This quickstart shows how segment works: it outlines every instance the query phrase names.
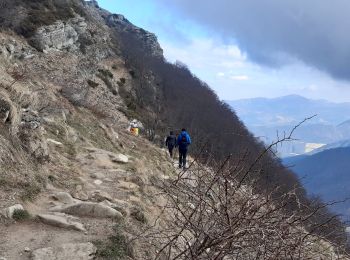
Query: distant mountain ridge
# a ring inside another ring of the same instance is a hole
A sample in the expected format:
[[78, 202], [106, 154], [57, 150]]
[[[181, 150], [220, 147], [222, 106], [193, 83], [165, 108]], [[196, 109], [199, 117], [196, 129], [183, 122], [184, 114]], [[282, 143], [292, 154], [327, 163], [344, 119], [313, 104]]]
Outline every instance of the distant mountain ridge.
[[350, 140], [348, 139], [346, 140], [342, 140], [334, 143], [328, 144], [312, 151], [312, 152], [305, 154], [308, 155], [312, 155], [328, 150], [339, 148], [346, 148], [350, 147]]
[[250, 130], [265, 143], [270, 143], [286, 133], [287, 134], [299, 123], [306, 118], [317, 114], [317, 116], [307, 121], [297, 128], [292, 136], [299, 141], [286, 143], [279, 147], [278, 151], [281, 157], [286, 157], [294, 155], [303, 154], [309, 151], [308, 147], [317, 147], [345, 140], [350, 139], [350, 103], [335, 103], [324, 100], [314, 100], [296, 95], [291, 95], [275, 98], [260, 98], [244, 99], [232, 101], [226, 101], [236, 112]]
[[[297, 156], [283, 159], [283, 163], [297, 174], [306, 188], [309, 194], [318, 195], [326, 201], [342, 201], [350, 197], [350, 148], [349, 146], [347, 147], [340, 147], [332, 149], [328, 149], [314, 154]], [[336, 213], [341, 214], [348, 220], [350, 217], [350, 201], [346, 201], [346, 202], [334, 205], [331, 207]], [[349, 140], [347, 144], [350, 144]]]
[[317, 118], [313, 121], [314, 123], [331, 124], [338, 125], [345, 121], [350, 119], [350, 102], [344, 103], [335, 103], [324, 100], [313, 100], [297, 95], [290, 95], [276, 98], [259, 98], [245, 99], [226, 101], [237, 113], [243, 120], [246, 124], [255, 126], [262, 125], [284, 125], [299, 122], [305, 118], [318, 114]]

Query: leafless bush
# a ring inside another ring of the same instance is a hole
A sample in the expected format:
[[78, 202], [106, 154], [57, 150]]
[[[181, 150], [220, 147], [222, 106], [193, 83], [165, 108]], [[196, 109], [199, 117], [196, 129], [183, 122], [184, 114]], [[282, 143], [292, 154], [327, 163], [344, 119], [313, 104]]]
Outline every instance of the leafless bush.
[[307, 231], [304, 227], [306, 223], [322, 209], [324, 205], [320, 206], [307, 215], [301, 215], [301, 208], [306, 205], [300, 205], [300, 211], [288, 215], [284, 208], [289, 201], [297, 199], [295, 192], [291, 192], [277, 199], [270, 195], [264, 195], [254, 194], [248, 185], [241, 185], [235, 178], [238, 172], [227, 171], [223, 164], [221, 169], [214, 171], [203, 167], [197, 166], [195, 170], [182, 173], [175, 180], [168, 182], [161, 188], [168, 201], [165, 208], [166, 226], [154, 228], [142, 233], [142, 237], [148, 241], [153, 246], [160, 248], [155, 259], [276, 259], [338, 259], [339, 253], [345, 254], [344, 248], [335, 248], [322, 237], [317, 235], [314, 231], [333, 220], [329, 219], [319, 225], [315, 225], [311, 231]]
[[[279, 142], [291, 140], [291, 134], [284, 137], [267, 147], [248, 169], [240, 166], [246, 159], [246, 154], [242, 156], [237, 164], [231, 164], [231, 155], [222, 163], [213, 168], [206, 167], [195, 162], [190, 170], [182, 171], [170, 181], [164, 182], [158, 186], [167, 202], [161, 211], [163, 212], [154, 225], [138, 234], [135, 239], [142, 239], [155, 248], [157, 253], [155, 259], [197, 259], [223, 259], [227, 260], [235, 259], [348, 259], [345, 245], [336, 245], [328, 241], [326, 237], [321, 235], [317, 231], [329, 225], [333, 228], [334, 236], [344, 236], [337, 225], [336, 217], [328, 214], [321, 222], [319, 215], [328, 205], [321, 203], [314, 205], [306, 204], [299, 196], [298, 187], [283, 194], [276, 192], [282, 188], [277, 186], [271, 191], [263, 194], [254, 192], [253, 183], [246, 182], [250, 174], [257, 172], [253, 169], [266, 152]], [[291, 202], [297, 205], [292, 213], [287, 207]], [[165, 218], [165, 224], [156, 223], [160, 218]], [[275, 194], [281, 194], [278, 198]]]
[[5, 71], [12, 77], [13, 81], [10, 83], [9, 87], [10, 89], [18, 82], [24, 81], [29, 77], [28, 72], [28, 68], [22, 65], [20, 66], [15, 66], [11, 68], [9, 68]]

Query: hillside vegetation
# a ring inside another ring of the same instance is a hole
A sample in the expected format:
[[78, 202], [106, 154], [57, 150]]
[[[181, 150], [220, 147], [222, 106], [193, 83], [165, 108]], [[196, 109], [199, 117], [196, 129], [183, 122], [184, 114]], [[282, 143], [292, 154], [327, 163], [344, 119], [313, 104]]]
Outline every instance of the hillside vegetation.
[[[1, 220], [0, 257], [11, 259], [72, 259], [72, 255], [77, 259], [185, 259], [346, 259], [346, 238], [343, 225], [321, 202], [308, 199], [297, 177], [277, 160], [271, 151], [255, 140], [230, 108], [220, 100], [208, 86], [194, 75], [181, 63], [171, 64], [164, 60], [163, 53], [155, 35], [133, 25], [122, 15], [114, 15], [98, 7], [96, 3], [75, 0], [1, 1], [0, 16], [0, 146], [0, 198]], [[193, 139], [190, 170], [176, 171], [172, 162], [159, 146], [167, 131], [187, 127]], [[128, 121], [135, 118], [144, 124], [143, 137], [134, 137], [127, 132]]]

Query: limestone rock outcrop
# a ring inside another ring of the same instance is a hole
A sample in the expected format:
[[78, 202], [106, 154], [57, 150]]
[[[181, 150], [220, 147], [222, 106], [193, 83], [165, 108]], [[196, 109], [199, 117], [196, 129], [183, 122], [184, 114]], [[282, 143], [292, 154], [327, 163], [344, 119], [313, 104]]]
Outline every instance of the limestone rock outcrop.
[[81, 203], [72, 204], [65, 206], [61, 207], [61, 206], [53, 208], [51, 211], [56, 212], [61, 212], [77, 216], [84, 216], [100, 218], [122, 218], [123, 216], [120, 212], [108, 206], [96, 203], [90, 202], [79, 202]]
[[51, 25], [42, 27], [37, 30], [35, 34], [32, 38], [32, 43], [38, 50], [42, 51], [47, 52], [51, 50], [73, 50], [78, 49], [80, 45], [79, 40], [79, 36], [86, 32], [87, 24], [84, 18], [77, 16], [77, 17], [70, 19], [67, 21], [57, 21]]
[[62, 228], [71, 229], [84, 232], [85, 230], [84, 226], [73, 217], [65, 214], [53, 213], [55, 214], [42, 214], [38, 215], [39, 220], [45, 224]]

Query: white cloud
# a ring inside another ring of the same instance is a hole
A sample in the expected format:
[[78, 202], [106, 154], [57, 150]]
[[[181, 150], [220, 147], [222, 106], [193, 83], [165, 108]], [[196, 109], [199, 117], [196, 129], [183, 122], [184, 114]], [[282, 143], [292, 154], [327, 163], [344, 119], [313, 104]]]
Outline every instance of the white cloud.
[[216, 42], [212, 39], [208, 38], [194, 38], [189, 45], [184, 48], [183, 46], [176, 46], [170, 42], [160, 42], [165, 52], [166, 58], [172, 62], [179, 60], [185, 63], [192, 68], [209, 67], [209, 66], [218, 68], [220, 72], [226, 73], [224, 71], [244, 66], [246, 59], [245, 55], [242, 53], [236, 45], [228, 45], [221, 43]]
[[161, 40], [160, 43], [164, 50], [165, 56], [170, 62], [181, 61], [187, 65], [193, 73], [206, 82], [215, 90], [219, 97], [226, 100], [233, 99], [257, 97], [275, 97], [293, 94], [298, 94], [310, 98], [319, 99], [321, 98], [336, 101], [349, 101], [350, 95], [350, 83], [335, 81], [323, 73], [297, 62], [279, 69], [268, 68], [260, 66], [249, 61], [236, 45], [228, 44], [209, 38], [203, 38], [193, 37], [187, 45], [180, 45], [170, 40]]
[[316, 91], [320, 88], [316, 85], [314, 84], [311, 85], [307, 88], [311, 91]]
[[230, 76], [231, 79], [239, 81], [244, 81], [249, 80], [249, 77], [246, 75], [237, 75], [233, 76]]
[[214, 65], [221, 67], [225, 68], [226, 69], [230, 69], [228, 70], [232, 71], [232, 69], [243, 68], [246, 64], [245, 62], [239, 61], [222, 60], [220, 61], [219, 61]]

